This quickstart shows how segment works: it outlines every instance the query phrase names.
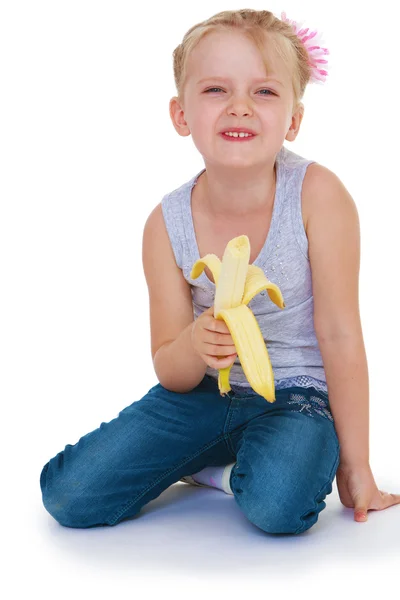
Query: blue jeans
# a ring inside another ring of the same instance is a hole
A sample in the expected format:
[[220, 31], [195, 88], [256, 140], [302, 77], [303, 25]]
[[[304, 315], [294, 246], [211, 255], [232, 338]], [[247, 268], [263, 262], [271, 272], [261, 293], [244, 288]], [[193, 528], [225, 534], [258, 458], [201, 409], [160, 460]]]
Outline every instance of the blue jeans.
[[229, 478], [236, 503], [249, 521], [265, 532], [298, 534], [312, 527], [325, 507], [324, 497], [332, 492], [332, 485], [339, 462], [339, 445], [327, 395], [312, 388], [293, 387], [276, 391], [276, 403], [269, 403], [250, 389], [233, 388], [226, 397], [219, 394], [217, 381], [206, 374], [200, 384], [189, 393], [171, 392], [158, 383], [144, 396], [121, 411], [116, 418], [80, 438], [76, 445], [68, 445], [43, 467], [40, 478], [43, 502], [47, 511], [63, 526], [79, 528], [116, 524], [139, 513], [142, 507], [184, 476], [193, 474], [208, 466], [220, 466], [237, 461]]

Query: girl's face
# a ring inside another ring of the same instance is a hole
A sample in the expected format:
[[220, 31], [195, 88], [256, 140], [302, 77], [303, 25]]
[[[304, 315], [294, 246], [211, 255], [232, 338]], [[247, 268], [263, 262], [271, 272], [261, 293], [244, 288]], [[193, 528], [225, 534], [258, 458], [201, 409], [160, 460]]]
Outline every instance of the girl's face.
[[[293, 93], [290, 74], [279, 56], [269, 56], [273, 71], [268, 78], [258, 48], [249, 40], [237, 32], [212, 32], [203, 38], [189, 56], [187, 66], [187, 76], [184, 91], [183, 105], [178, 106], [182, 109], [173, 111], [177, 121], [174, 125], [180, 135], [192, 135], [194, 143], [206, 162], [234, 166], [250, 166], [259, 163], [265, 163], [265, 158], [274, 156], [281, 148], [292, 122]], [[228, 131], [233, 127], [246, 127], [258, 134], [249, 141], [241, 143], [227, 141], [221, 132]]]

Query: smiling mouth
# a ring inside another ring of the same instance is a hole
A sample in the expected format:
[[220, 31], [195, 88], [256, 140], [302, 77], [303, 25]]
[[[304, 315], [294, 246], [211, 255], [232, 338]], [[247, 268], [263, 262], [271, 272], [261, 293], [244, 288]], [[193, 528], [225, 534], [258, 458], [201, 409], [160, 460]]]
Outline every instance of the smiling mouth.
[[255, 138], [256, 136], [257, 135], [249, 134], [237, 134], [231, 135], [224, 133], [220, 133], [220, 136], [227, 141], [234, 142], [247, 142]]

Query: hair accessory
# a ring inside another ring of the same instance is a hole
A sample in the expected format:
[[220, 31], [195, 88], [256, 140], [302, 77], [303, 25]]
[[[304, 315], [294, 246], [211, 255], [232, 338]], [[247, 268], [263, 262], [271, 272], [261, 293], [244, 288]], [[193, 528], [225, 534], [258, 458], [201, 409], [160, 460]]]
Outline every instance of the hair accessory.
[[318, 33], [316, 30], [309, 33], [309, 28], [303, 29], [302, 25], [293, 20], [288, 19], [285, 12], [281, 12], [281, 20], [290, 24], [298, 37], [305, 47], [308, 53], [309, 59], [308, 63], [312, 70], [310, 81], [316, 83], [325, 82], [328, 72], [324, 69], [319, 68], [321, 64], [327, 64], [328, 61], [322, 58], [323, 55], [329, 54], [329, 50], [318, 45], [315, 44], [322, 43], [321, 40], [313, 39]]

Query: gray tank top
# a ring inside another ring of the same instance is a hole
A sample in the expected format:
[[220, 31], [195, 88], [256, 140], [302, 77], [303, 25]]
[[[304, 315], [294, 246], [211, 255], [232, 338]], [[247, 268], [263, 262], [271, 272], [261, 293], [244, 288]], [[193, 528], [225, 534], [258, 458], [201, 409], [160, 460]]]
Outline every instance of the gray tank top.
[[[301, 207], [301, 192], [303, 179], [308, 165], [316, 161], [306, 159], [282, 146], [276, 158], [277, 168], [276, 191], [270, 228], [267, 238], [254, 264], [264, 270], [267, 278], [278, 285], [282, 293], [286, 307], [280, 310], [270, 299], [267, 292], [263, 291], [252, 299], [248, 305], [255, 315], [267, 347], [274, 374], [276, 390], [294, 386], [306, 388], [313, 387], [327, 394], [327, 386], [323, 362], [315, 332], [313, 316], [313, 295], [310, 265], [308, 254], [308, 241], [303, 225]], [[215, 285], [204, 272], [196, 279], [190, 279], [190, 273], [193, 265], [200, 257], [197, 244], [191, 210], [191, 192], [199, 177], [206, 169], [202, 170], [180, 187], [164, 196], [161, 202], [164, 220], [177, 265], [191, 288], [194, 320], [214, 303]], [[231, 387], [250, 387], [237, 356], [230, 373]], [[218, 371], [208, 366], [206, 374], [218, 379]]]

